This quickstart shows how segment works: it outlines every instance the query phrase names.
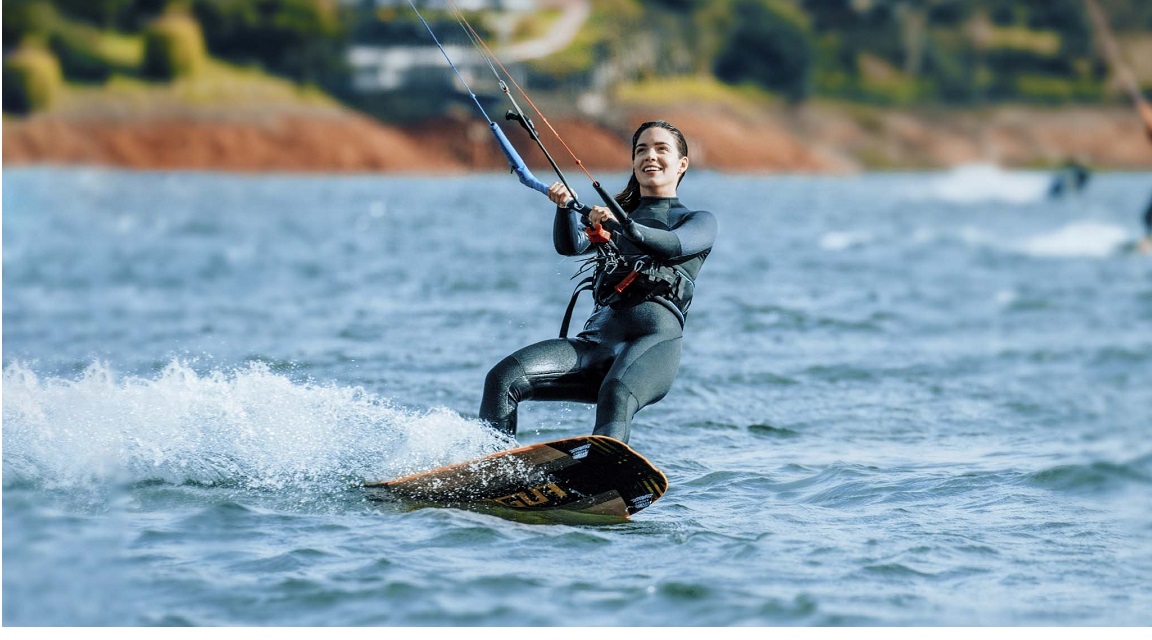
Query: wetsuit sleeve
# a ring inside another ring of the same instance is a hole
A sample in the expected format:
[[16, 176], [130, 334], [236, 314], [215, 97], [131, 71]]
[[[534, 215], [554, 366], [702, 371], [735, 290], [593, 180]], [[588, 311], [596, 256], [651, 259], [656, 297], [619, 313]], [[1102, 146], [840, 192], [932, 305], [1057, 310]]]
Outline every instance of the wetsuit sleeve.
[[697, 211], [688, 215], [683, 223], [671, 231], [647, 227], [629, 219], [620, 230], [628, 240], [653, 257], [666, 260], [695, 255], [711, 248], [715, 240], [717, 231], [717, 222], [714, 215], [707, 211]]
[[553, 238], [555, 250], [561, 255], [568, 256], [580, 255], [591, 248], [591, 243], [584, 232], [584, 226], [577, 211], [564, 207], [557, 207], [553, 227]]

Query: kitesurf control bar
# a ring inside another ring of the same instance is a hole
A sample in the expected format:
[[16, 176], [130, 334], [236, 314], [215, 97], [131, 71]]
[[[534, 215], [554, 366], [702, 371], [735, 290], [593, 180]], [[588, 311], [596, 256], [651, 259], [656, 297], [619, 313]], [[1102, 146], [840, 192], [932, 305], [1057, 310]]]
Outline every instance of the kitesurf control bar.
[[618, 221], [622, 223], [628, 220], [629, 216], [623, 209], [616, 199], [610, 196], [598, 181], [594, 181], [592, 185], [608, 207], [616, 217]]

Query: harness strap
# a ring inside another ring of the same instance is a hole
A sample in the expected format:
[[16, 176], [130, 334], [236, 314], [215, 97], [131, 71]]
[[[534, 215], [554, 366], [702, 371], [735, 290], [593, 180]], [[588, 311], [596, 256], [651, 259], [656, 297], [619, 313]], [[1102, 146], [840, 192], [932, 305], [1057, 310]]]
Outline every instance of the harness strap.
[[[666, 293], [655, 295], [650, 298], [671, 311], [676, 316], [682, 328], [685, 324], [685, 314], [690, 300], [686, 303], [678, 297], [679, 285], [681, 281], [685, 281], [694, 286], [694, 282], [687, 272], [680, 267], [675, 265], [657, 268], [656, 272], [650, 275], [653, 279], [663, 281], [669, 285], [669, 289]], [[665, 270], [672, 271], [669, 275]], [[682, 309], [681, 304], [685, 305]]]
[[652, 299], [666, 308], [674, 314], [683, 329], [685, 323], [685, 314], [672, 301], [663, 296], [657, 296]]
[[590, 276], [581, 281], [578, 286], [574, 291], [567, 306], [560, 329], [559, 338], [567, 338], [567, 336], [571, 320], [579, 295], [584, 291], [589, 291], [593, 289], [594, 278]]

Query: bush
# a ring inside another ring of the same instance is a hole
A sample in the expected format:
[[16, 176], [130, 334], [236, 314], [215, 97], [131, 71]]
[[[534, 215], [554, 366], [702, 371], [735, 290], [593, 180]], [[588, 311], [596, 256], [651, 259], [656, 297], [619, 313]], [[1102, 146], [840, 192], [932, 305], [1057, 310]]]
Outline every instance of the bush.
[[60, 62], [64, 77], [70, 81], [103, 83], [116, 74], [133, 76], [138, 74], [141, 67], [143, 51], [142, 38], [100, 30], [85, 24], [64, 22], [49, 39], [49, 46]]
[[63, 85], [62, 74], [58, 60], [51, 52], [39, 45], [25, 44], [4, 59], [3, 68], [3, 110], [10, 113], [25, 114], [50, 108], [58, 98]]
[[203, 68], [206, 58], [203, 34], [198, 23], [191, 16], [178, 13], [170, 13], [162, 16], [148, 26], [144, 34], [143, 74], [150, 78], [161, 80], [171, 80], [182, 77], [194, 76]]
[[105, 28], [130, 30], [140, 25], [130, 23], [126, 18], [133, 16], [143, 11], [151, 9], [153, 17], [163, 6], [147, 6], [154, 3], [140, 2], [136, 0], [52, 0], [63, 14], [86, 23]]
[[[337, 77], [344, 72], [344, 26], [338, 4], [333, 0], [197, 0], [192, 4], [195, 15], [204, 26], [213, 55], [241, 64], [257, 63], [272, 72], [300, 81], [324, 84], [329, 77]], [[409, 12], [400, 12], [406, 24], [385, 26], [399, 26], [401, 31], [411, 30], [419, 42], [426, 42], [427, 35]]]
[[46, 0], [3, 0], [3, 35], [4, 51], [10, 51], [30, 37], [45, 40], [54, 32], [60, 22], [60, 17], [54, 5]]
[[753, 82], [771, 91], [783, 94], [796, 103], [808, 96], [811, 72], [815, 58], [814, 43], [805, 17], [793, 7], [778, 0], [736, 0], [729, 29], [729, 36], [715, 63], [715, 72], [718, 78], [729, 83]]

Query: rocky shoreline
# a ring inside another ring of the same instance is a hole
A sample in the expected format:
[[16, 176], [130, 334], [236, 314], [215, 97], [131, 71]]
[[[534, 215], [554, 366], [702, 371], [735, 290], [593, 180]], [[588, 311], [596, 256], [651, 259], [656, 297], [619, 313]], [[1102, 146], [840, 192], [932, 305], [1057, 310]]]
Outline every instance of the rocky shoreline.
[[[977, 111], [940, 109], [900, 110], [817, 104], [799, 108], [737, 109], [721, 105], [633, 106], [614, 127], [577, 118], [559, 118], [551, 122], [589, 170], [627, 170], [629, 133], [638, 122], [661, 117], [677, 124], [688, 136], [695, 168], [725, 172], [855, 173], [860, 171], [937, 169], [972, 163], [992, 163], [1007, 167], [1051, 167], [1073, 159], [1099, 170], [1152, 170], [1152, 145], [1143, 135], [1135, 112], [1122, 106], [1045, 109], [1009, 106]], [[144, 170], [200, 170], [250, 172], [342, 172], [446, 174], [507, 169], [506, 162], [491, 138], [486, 122], [465, 117], [445, 117], [408, 126], [389, 125], [339, 108], [303, 110], [280, 109], [242, 114], [195, 112], [123, 116], [52, 114], [3, 121], [3, 164], [8, 167], [36, 165], [88, 165]], [[523, 132], [512, 126], [504, 128], [532, 168], [547, 169], [546, 161]], [[543, 130], [545, 142], [562, 166], [573, 166], [567, 152]]]

